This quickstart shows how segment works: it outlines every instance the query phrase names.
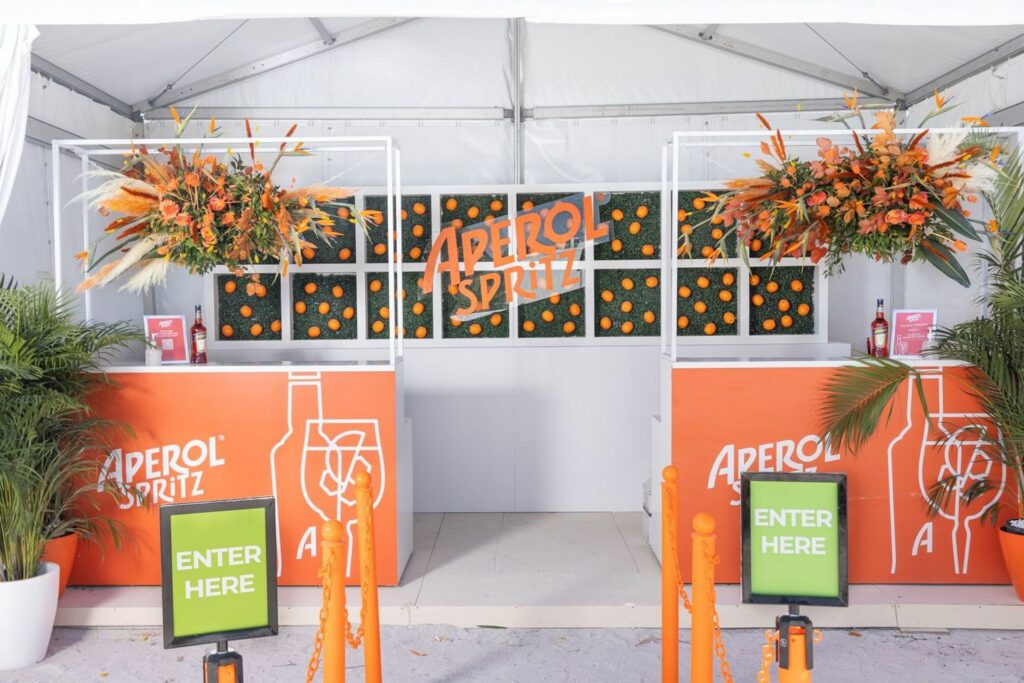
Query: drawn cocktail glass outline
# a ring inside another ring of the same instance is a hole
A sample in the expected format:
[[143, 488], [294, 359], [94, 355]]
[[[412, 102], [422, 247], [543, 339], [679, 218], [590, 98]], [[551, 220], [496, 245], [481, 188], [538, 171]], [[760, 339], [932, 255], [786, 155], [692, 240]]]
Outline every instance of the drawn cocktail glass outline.
[[[354, 495], [348, 490], [360, 468], [368, 471], [375, 480], [377, 495], [372, 505], [379, 506], [385, 491], [386, 477], [378, 421], [374, 419], [324, 419], [321, 377], [318, 371], [291, 371], [288, 377], [287, 428], [283, 436], [272, 448], [269, 455], [272, 492], [278, 503], [275, 507], [277, 522], [278, 575], [282, 575], [285, 555], [300, 560], [305, 549], [314, 558], [317, 553], [315, 534], [320, 522], [332, 519], [342, 521], [342, 508], [354, 506]], [[294, 520], [310, 513], [319, 519], [313, 524], [301, 522], [305, 531], [295, 538], [294, 524], [284, 524], [284, 518]], [[347, 524], [349, 539], [349, 553], [347, 569], [350, 574], [353, 542], [353, 520]], [[309, 511], [304, 513], [296, 498], [301, 494]], [[327, 487], [330, 478], [336, 478], [336, 485]], [[365, 444], [372, 431], [372, 445]], [[345, 454], [349, 454], [347, 471]], [[365, 429], [353, 429], [361, 424]]]
[[[373, 508], [380, 506], [385, 490], [385, 472], [378, 420], [374, 419], [307, 419], [301, 464], [303, 495], [308, 506], [318, 514], [323, 521], [333, 520], [344, 521], [348, 537], [346, 574], [350, 575], [355, 542], [354, 527], [356, 520], [354, 515], [347, 521], [342, 520], [344, 507], [355, 508], [355, 478], [359, 471], [366, 471], [376, 483], [377, 494], [373, 501]], [[372, 444], [365, 443], [372, 431]], [[363, 455], [369, 455], [370, 461]]]
[[[952, 559], [954, 574], [968, 573], [971, 538], [971, 523], [985, 515], [998, 501], [1005, 487], [1005, 465], [991, 458], [985, 450], [992, 440], [986, 438], [989, 416], [983, 413], [945, 412], [945, 378], [941, 369], [922, 371], [922, 382], [937, 382], [938, 411], [931, 411], [931, 426], [921, 418], [919, 427], [920, 437], [917, 447], [917, 488], [925, 504], [929, 500], [928, 489], [936, 483], [950, 477], [956, 478], [950, 498], [952, 507], [936, 510], [937, 516], [952, 522], [951, 535]], [[894, 463], [897, 447], [914, 428], [914, 400], [916, 393], [909, 385], [906, 390], [906, 426], [888, 443], [887, 462], [890, 529], [891, 575], [896, 573], [898, 559]], [[974, 512], [969, 512], [962, 500], [962, 494], [970, 485], [969, 481], [991, 476], [993, 465], [1001, 468], [997, 486], [973, 501]], [[922, 535], [934, 522], [930, 520], [923, 525], [913, 541], [911, 556], [916, 555]], [[962, 439], [967, 434], [977, 434], [976, 439]], [[997, 428], [993, 427], [997, 441], [1000, 436]], [[936, 454], [942, 455], [940, 461], [935, 464]], [[938, 432], [939, 438], [930, 438], [933, 432]], [[925, 476], [929, 468], [934, 477]]]

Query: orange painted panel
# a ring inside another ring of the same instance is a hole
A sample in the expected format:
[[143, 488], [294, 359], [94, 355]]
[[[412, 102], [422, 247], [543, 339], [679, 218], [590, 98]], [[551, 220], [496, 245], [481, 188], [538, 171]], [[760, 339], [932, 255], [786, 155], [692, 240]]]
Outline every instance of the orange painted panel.
[[106, 537], [101, 546], [82, 542], [72, 576], [73, 585], [156, 585], [160, 583], [158, 507], [163, 504], [270, 495], [277, 497], [279, 540], [279, 582], [285, 585], [318, 585], [320, 526], [329, 517], [345, 522], [353, 540], [348, 583], [358, 583], [358, 564], [355, 560], [355, 474], [366, 469], [371, 475], [374, 494], [378, 579], [382, 585], [397, 585], [397, 542], [395, 373], [391, 372], [342, 372], [297, 370], [290, 372], [146, 372], [113, 374], [118, 387], [103, 390], [95, 399], [98, 414], [131, 425], [135, 435], [115, 434], [100, 477], [132, 482], [145, 492], [150, 506], [120, 509], [104, 495], [101, 503], [124, 528], [125, 542], [120, 550]]
[[[819, 406], [824, 382], [835, 369], [827, 367], [677, 368], [672, 370], [672, 461], [680, 470], [680, 528], [688, 532], [693, 514], [704, 511], [715, 515], [721, 561], [715, 579], [732, 584], [740, 581], [740, 529], [739, 486], [741, 471], [810, 471], [847, 473], [848, 483], [849, 568], [851, 583], [1008, 583], [1008, 578], [999, 549], [996, 528], [981, 521], [981, 515], [995, 504], [1003, 489], [989, 492], [971, 504], [934, 517], [928, 515], [924, 491], [937, 480], [957, 473], [969, 481], [986, 470], [1009, 487], [1002, 465], [989, 459], [978, 439], [979, 427], [991, 438], [993, 428], [963, 389], [961, 368], [933, 368], [926, 373], [925, 395], [933, 421], [928, 427], [916, 392], [901, 387], [889, 420], [857, 455], [837, 452], [820, 438]], [[680, 542], [680, 565], [687, 574], [691, 556], [688, 542]]]

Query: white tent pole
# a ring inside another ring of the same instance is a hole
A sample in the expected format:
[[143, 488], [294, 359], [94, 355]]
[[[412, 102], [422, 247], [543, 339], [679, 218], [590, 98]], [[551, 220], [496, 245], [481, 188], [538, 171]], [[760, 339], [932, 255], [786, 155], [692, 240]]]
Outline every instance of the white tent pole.
[[523, 54], [524, 24], [523, 19], [512, 19], [512, 50], [511, 54], [513, 78], [512, 88], [513, 102], [513, 137], [514, 141], [513, 182], [521, 184], [525, 182], [525, 173], [524, 164], [525, 148], [523, 114], [524, 79], [523, 66], [524, 58]]

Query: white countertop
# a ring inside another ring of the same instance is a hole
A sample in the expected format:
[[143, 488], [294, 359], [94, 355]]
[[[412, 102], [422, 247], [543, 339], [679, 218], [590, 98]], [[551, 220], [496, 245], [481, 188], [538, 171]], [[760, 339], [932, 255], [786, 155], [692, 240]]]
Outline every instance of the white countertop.
[[275, 361], [187, 364], [169, 364], [157, 366], [148, 366], [140, 364], [113, 365], [102, 368], [107, 373], [151, 373], [155, 374], [180, 373], [242, 373], [311, 371], [324, 372], [395, 372], [396, 366], [386, 361]]

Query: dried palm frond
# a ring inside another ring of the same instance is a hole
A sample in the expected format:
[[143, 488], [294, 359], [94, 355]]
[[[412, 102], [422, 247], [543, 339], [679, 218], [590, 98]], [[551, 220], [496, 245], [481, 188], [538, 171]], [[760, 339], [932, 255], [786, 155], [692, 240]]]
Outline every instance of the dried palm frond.
[[134, 293], [141, 293], [158, 284], [165, 282], [170, 263], [168, 258], [157, 258], [155, 259], [147, 259], [140, 262], [138, 271], [121, 286], [119, 291], [128, 291]]
[[105, 285], [115, 279], [166, 241], [167, 235], [150, 235], [140, 239], [116, 261], [107, 264], [94, 275], [87, 278], [77, 287], [77, 291], [82, 292], [98, 285]]

